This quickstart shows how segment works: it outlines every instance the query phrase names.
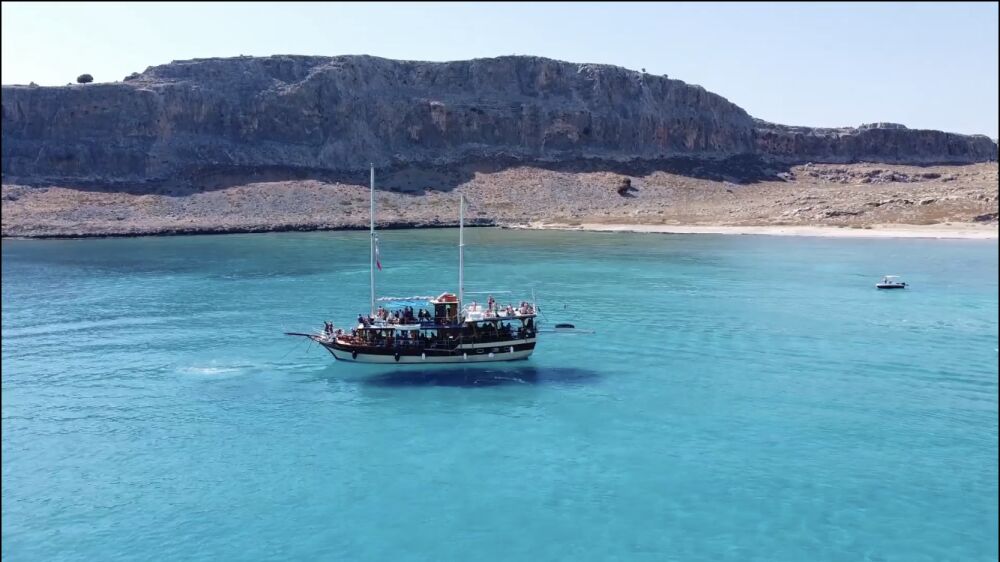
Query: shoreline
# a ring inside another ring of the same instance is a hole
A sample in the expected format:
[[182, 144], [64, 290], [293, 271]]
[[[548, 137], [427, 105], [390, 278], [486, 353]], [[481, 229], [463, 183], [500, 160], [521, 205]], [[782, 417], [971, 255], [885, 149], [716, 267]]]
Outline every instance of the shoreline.
[[[368, 225], [320, 226], [297, 226], [258, 227], [208, 228], [169, 229], [131, 232], [62, 233], [33, 235], [15, 234], [2, 234], [0, 240], [75, 240], [109, 238], [172, 237], [183, 236], [215, 236], [245, 234], [258, 234], [328, 232], [368, 231]], [[428, 224], [408, 222], [393, 222], [377, 225], [377, 230], [407, 230], [411, 229], [424, 230], [458, 228], [458, 223], [434, 223]], [[472, 224], [465, 224], [466, 228], [508, 227], [499, 223], [477, 221]]]
[[905, 238], [930, 239], [998, 240], [998, 224], [934, 224], [930, 225], [884, 224], [861, 228], [823, 226], [777, 225], [736, 226], [728, 225], [663, 225], [584, 223], [579, 224], [534, 222], [524, 226], [514, 227], [531, 230], [564, 230], [598, 232], [618, 232], [664, 234], [699, 234], [793, 236], [841, 238]]
[[[538, 221], [527, 223], [507, 223], [481, 220], [465, 226], [471, 228], [496, 228], [516, 230], [552, 230], [613, 233], [676, 234], [686, 235], [695, 234], [848, 238], [895, 238], [928, 239], [998, 240], [998, 225], [994, 223], [979, 224], [961, 223], [923, 225], [901, 224], [878, 224], [860, 228], [817, 225], [810, 226], [804, 225], [694, 225], [690, 224], [660, 225], [621, 223], [569, 223]], [[70, 240], [77, 239], [200, 236], [302, 232], [317, 232], [362, 231], [368, 228], [356, 226], [316, 227], [297, 225], [286, 225], [277, 227], [245, 228], [176, 229], [142, 232], [108, 232], [31, 235], [3, 235], [2, 240]], [[458, 228], [457, 223], [424, 224], [409, 222], [393, 222], [377, 226], [377, 230], [434, 229]]]

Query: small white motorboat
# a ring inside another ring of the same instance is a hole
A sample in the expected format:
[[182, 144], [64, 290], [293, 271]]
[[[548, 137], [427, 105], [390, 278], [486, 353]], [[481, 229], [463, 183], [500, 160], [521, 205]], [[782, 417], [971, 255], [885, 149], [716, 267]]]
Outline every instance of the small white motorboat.
[[908, 284], [900, 280], [898, 276], [890, 275], [886, 275], [880, 282], [876, 284], [876, 289], [905, 289]]

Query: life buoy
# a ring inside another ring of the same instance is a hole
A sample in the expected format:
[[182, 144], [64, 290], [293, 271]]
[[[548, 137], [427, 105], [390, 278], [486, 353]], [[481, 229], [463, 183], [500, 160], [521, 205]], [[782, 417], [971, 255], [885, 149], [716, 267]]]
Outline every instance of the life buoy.
[[399, 353], [395, 353], [394, 358], [397, 363], [400, 359], [400, 355]]
[[352, 351], [352, 359], [357, 359], [358, 353], [356, 350], [354, 351]]

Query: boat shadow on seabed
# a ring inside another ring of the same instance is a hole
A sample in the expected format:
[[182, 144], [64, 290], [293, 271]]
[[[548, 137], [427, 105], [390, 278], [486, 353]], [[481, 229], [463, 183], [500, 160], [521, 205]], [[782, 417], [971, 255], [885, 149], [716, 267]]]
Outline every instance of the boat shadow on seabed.
[[586, 384], [595, 382], [601, 378], [598, 372], [590, 370], [564, 367], [550, 367], [520, 366], [511, 368], [445, 368], [393, 371], [372, 375], [364, 378], [360, 381], [366, 386], [385, 387], [402, 387], [437, 386], [460, 387], [487, 387], [504, 385], [579, 384]]

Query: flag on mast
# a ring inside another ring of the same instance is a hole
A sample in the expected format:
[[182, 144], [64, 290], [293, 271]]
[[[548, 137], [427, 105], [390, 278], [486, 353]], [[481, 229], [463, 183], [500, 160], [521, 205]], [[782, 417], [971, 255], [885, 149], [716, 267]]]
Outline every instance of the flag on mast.
[[378, 242], [378, 238], [376, 234], [375, 239], [375, 258], [376, 266], [380, 272], [382, 268], [380, 261], [380, 256]]

